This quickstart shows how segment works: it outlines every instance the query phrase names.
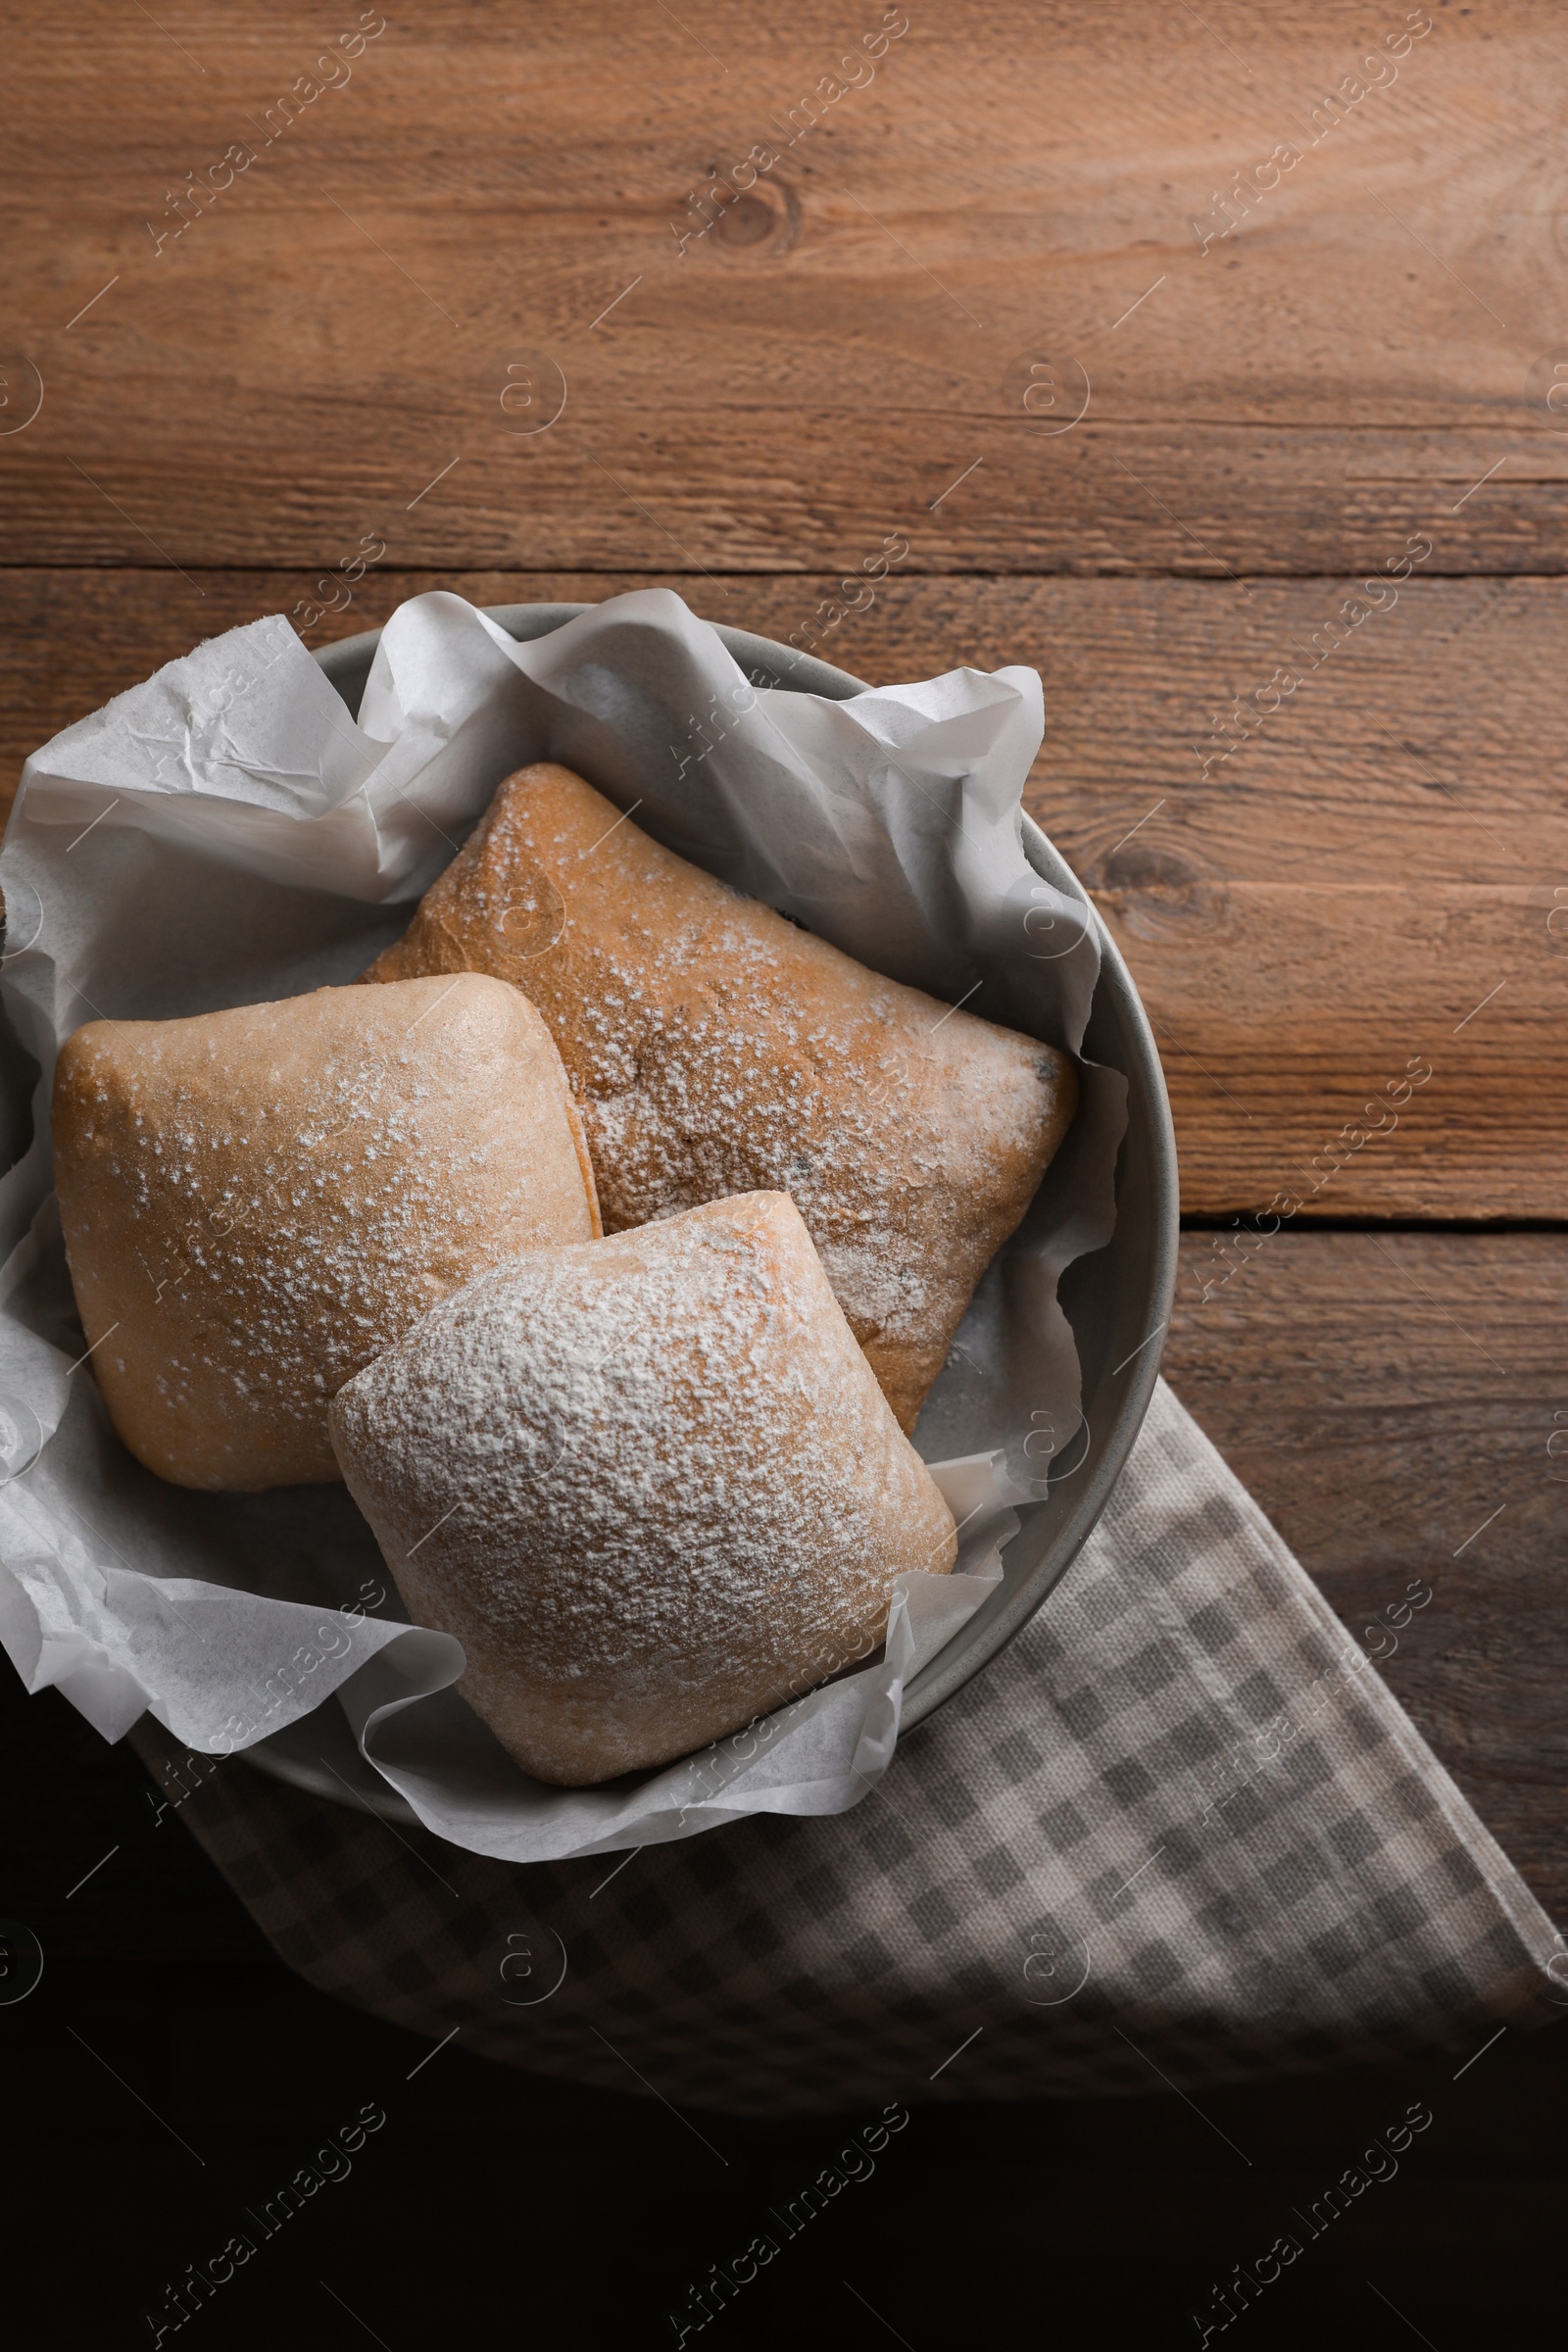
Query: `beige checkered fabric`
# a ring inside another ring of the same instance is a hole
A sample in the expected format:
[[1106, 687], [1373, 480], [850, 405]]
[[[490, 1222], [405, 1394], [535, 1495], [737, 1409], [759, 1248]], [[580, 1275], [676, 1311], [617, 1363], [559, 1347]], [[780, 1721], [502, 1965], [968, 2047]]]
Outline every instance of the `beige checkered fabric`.
[[[1164, 1384], [1101, 1526], [1055, 1594], [993, 1666], [904, 1741], [885, 1780], [850, 1814], [822, 1819], [757, 1818], [634, 1855], [517, 1869], [282, 1787], [236, 1760], [217, 1771], [182, 1813], [283, 1958], [312, 1984], [437, 2039], [460, 2027], [464, 2045], [525, 2068], [718, 2111], [780, 2115], [894, 2098], [1021, 2098], [1196, 2084], [1439, 2045], [1469, 2051], [1498, 2026], [1548, 2022], [1567, 1998], [1560, 1937], [1352, 1640]], [[169, 1738], [146, 1718], [132, 1738], [155, 1768]]]

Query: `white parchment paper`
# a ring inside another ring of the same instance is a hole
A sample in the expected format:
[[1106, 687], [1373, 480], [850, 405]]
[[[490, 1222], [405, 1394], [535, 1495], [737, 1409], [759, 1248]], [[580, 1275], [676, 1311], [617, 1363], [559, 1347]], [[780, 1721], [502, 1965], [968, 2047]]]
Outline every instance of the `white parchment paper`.
[[962, 1529], [956, 1575], [901, 1578], [883, 1656], [700, 1756], [598, 1790], [555, 1791], [527, 1779], [452, 1690], [465, 1660], [451, 1637], [407, 1626], [368, 1527], [339, 1487], [211, 1496], [168, 1486], [131, 1459], [109, 1428], [74, 1312], [50, 1182], [46, 1102], [59, 1044], [89, 1018], [170, 1018], [350, 981], [396, 935], [510, 771], [533, 759], [564, 760], [679, 855], [786, 912], [876, 969], [1078, 1053], [1099, 966], [1086, 906], [1037, 877], [1019, 849], [1019, 795], [1044, 730], [1039, 677], [1028, 669], [966, 670], [841, 701], [757, 686], [675, 594], [653, 589], [614, 598], [526, 645], [452, 593], [412, 598], [385, 626], [357, 720], [284, 619], [273, 616], [211, 641], [62, 734], [28, 761], [0, 862], [5, 902], [3, 1108], [0, 1200], [0, 1638], [30, 1690], [54, 1684], [111, 1740], [148, 1709], [190, 1748], [220, 1754], [255, 1744], [338, 1694], [368, 1758], [433, 1831], [476, 1851], [520, 1862], [660, 1841], [751, 1812], [832, 1813], [858, 1801], [892, 1758], [904, 1687], [995, 1589], [1004, 1544], [1079, 1424], [1077, 1357], [1054, 1293], [1062, 1266], [1109, 1239], [1126, 1087], [1118, 1074], [1082, 1062], [1083, 1107], [1019, 1233], [984, 1278], [915, 1435]]

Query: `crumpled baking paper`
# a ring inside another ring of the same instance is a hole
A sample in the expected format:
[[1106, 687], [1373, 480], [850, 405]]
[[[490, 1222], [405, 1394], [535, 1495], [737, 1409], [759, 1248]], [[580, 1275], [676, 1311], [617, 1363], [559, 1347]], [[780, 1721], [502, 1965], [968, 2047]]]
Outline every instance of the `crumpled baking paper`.
[[257, 1744], [338, 1693], [368, 1759], [433, 1832], [482, 1853], [521, 1862], [656, 1842], [760, 1810], [809, 1814], [847, 1809], [889, 1765], [906, 1683], [980, 1606], [1001, 1576], [1000, 1551], [1079, 1424], [1077, 1356], [1054, 1292], [1062, 1266], [1109, 1238], [1126, 1090], [1119, 1074], [1082, 1062], [1083, 1106], [1017, 1236], [987, 1272], [915, 1434], [961, 1528], [956, 1573], [900, 1578], [883, 1656], [694, 1758], [598, 1789], [559, 1791], [528, 1780], [453, 1690], [464, 1656], [451, 1637], [408, 1626], [368, 1526], [340, 1487], [200, 1495], [164, 1483], [129, 1457], [109, 1427], [74, 1308], [49, 1176], [47, 1097], [60, 1042], [89, 1018], [169, 1018], [350, 982], [401, 929], [508, 773], [538, 758], [572, 765], [665, 845], [887, 974], [1078, 1052], [1100, 961], [1088, 905], [1036, 876], [1019, 848], [1019, 795], [1044, 730], [1040, 680], [1028, 669], [966, 670], [839, 701], [759, 685], [671, 591], [615, 596], [526, 645], [446, 591], [407, 601], [384, 628], [357, 720], [284, 619], [274, 615], [212, 640], [57, 737], [27, 762], [0, 862], [8, 918], [0, 988], [13, 1036], [1, 1039], [0, 1316], [0, 1638], [30, 1690], [56, 1684], [106, 1738], [118, 1739], [145, 1708], [193, 1750], [225, 1754]]

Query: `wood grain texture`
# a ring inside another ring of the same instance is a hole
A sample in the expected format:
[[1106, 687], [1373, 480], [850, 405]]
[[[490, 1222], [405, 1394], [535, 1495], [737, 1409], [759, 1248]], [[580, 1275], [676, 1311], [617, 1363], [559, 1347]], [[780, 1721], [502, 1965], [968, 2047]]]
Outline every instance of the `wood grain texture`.
[[[434, 0], [319, 71], [318, 57], [356, 30], [310, 30], [275, 11], [196, 2], [166, 23], [106, 0], [9, 28], [15, 161], [0, 215], [14, 283], [4, 331], [7, 419], [24, 417], [39, 371], [43, 410], [0, 442], [0, 522], [14, 561], [143, 564], [152, 544], [183, 565], [329, 563], [390, 513], [406, 565], [778, 570], [853, 564], [891, 528], [911, 531], [915, 568], [1244, 573], [1360, 570], [1426, 530], [1440, 570], [1561, 571], [1568, 513], [1568, 413], [1545, 405], [1568, 325], [1560, 301], [1568, 49], [1555, 0], [1300, 9], [1228, 0], [1220, 18], [1146, 0], [960, 0], [938, 11], [803, 5], [766, 16], [729, 0], [679, 14], [596, 0], [567, 12]], [[548, 377], [525, 412], [500, 402], [532, 353]]]
[[[1135, 974], [1157, 1031], [1175, 1110], [1186, 1210], [1212, 1216], [1264, 1207], [1283, 1191], [1309, 1216], [1563, 1217], [1568, 1202], [1568, 796], [1563, 788], [1568, 691], [1561, 664], [1568, 586], [1552, 581], [1411, 580], [1310, 668], [1313, 637], [1347, 600], [1342, 582], [915, 578], [894, 571], [869, 608], [828, 628], [838, 579], [662, 577], [699, 611], [784, 639], [796, 636], [874, 683], [1018, 661], [1042, 671], [1049, 722], [1028, 804], [1092, 889]], [[62, 570], [0, 574], [0, 619], [18, 681], [0, 739], [9, 790], [25, 752], [200, 638], [271, 610], [308, 616], [317, 574]], [[405, 595], [451, 586], [479, 603], [588, 600], [650, 583], [642, 574], [399, 573], [370, 570], [342, 609], [305, 631], [310, 643], [378, 623]], [[1249, 697], [1254, 733], [1204, 776], [1215, 710], [1229, 710]], [[1367, 1141], [1365, 1107], [1415, 1061], [1434, 1073]], [[1302, 682], [1266, 716], [1252, 694], [1289, 663]]]
[[[309, 642], [378, 622], [404, 594], [451, 585], [480, 603], [585, 598], [662, 581], [704, 612], [814, 648], [874, 682], [1020, 661], [1044, 676], [1049, 728], [1027, 800], [1094, 893], [1143, 990], [1166, 1062], [1189, 1213], [1226, 1220], [1284, 1196], [1301, 1203], [1249, 1264], [1230, 1236], [1189, 1235], [1168, 1365], [1174, 1383], [1352, 1624], [1436, 1563], [1438, 1594], [1391, 1662], [1389, 1678], [1544, 1896], [1568, 1903], [1559, 1854], [1561, 1729], [1548, 1685], [1562, 1619], [1548, 1576], [1565, 1284], [1556, 1237], [1308, 1233], [1316, 1218], [1563, 1218], [1568, 1104], [1568, 814], [1562, 661], [1568, 549], [1567, 28], [1555, 0], [1283, 7], [1266, 0], [963, 0], [908, 18], [838, 98], [821, 94], [851, 49], [876, 51], [883, 0], [851, 17], [819, 0], [761, 16], [737, 0], [563, 11], [440, 0], [397, 23], [185, 1], [176, 15], [86, 1], [7, 28], [12, 168], [0, 197], [9, 284], [0, 354], [0, 613], [13, 689], [0, 715], [0, 791], [38, 742], [204, 637], [268, 611], [310, 612], [319, 580], [374, 541], [386, 554]], [[838, 586], [894, 534], [909, 549], [871, 608], [824, 628]], [[1373, 1137], [1362, 1107], [1416, 1064], [1433, 1072]], [[734, 168], [760, 144], [779, 157], [731, 201]], [[254, 159], [213, 194], [236, 143]]]
[[[1548, 1909], [1568, 1926], [1568, 1845], [1562, 1834], [1568, 1733], [1560, 1581], [1564, 1497], [1568, 1495], [1568, 1236], [1307, 1233], [1284, 1231], [1228, 1280], [1209, 1234], [1187, 1234], [1164, 1370], [1172, 1385], [1357, 1637], [1420, 1579], [1434, 1590], [1380, 1671]], [[54, 1692], [29, 1702], [0, 1667], [0, 1815], [20, 1873], [13, 1897], [48, 1911], [58, 1946], [224, 1948], [247, 1939], [226, 1897], [205, 1894], [168, 1818], [160, 1828], [128, 1760], [105, 1748]], [[119, 1838], [124, 1853], [58, 1913], [66, 1889]]]
[[1218, 1290], [1213, 1236], [1187, 1234], [1164, 1370], [1172, 1386], [1300, 1558], [1348, 1628], [1359, 1635], [1418, 1579], [1434, 1588], [1433, 1603], [1413, 1617], [1382, 1670], [1402, 1703], [1549, 1911], [1568, 1921], [1568, 1850], [1561, 1832], [1568, 1749], [1560, 1551], [1568, 1484], [1568, 1235], [1280, 1234]]

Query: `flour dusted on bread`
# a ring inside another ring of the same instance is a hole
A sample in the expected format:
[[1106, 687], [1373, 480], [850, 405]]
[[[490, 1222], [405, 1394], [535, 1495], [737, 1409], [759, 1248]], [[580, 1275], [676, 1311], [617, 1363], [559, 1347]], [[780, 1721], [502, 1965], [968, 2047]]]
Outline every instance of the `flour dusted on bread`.
[[624, 1230], [726, 1195], [787, 1190], [804, 1215], [843, 1310], [906, 1431], [911, 1428], [983, 1269], [1018, 1224], [1077, 1106], [1077, 1074], [1064, 1054], [886, 979], [663, 849], [570, 770], [545, 763], [506, 781], [468, 844], [425, 896], [411, 930], [368, 968], [368, 980], [480, 969], [512, 982], [536, 1003], [557, 1041], [586, 1126], [607, 1230]]
[[591, 1245], [538, 1250], [451, 1295], [339, 1393], [329, 1416], [340, 1464], [415, 1620], [454, 1634], [467, 1654], [460, 1690], [524, 1769], [545, 1782], [582, 1786], [680, 1756], [731, 1732], [872, 1651], [883, 1638], [897, 1574], [951, 1570], [956, 1536], [943, 1496], [898, 1426], [838, 1307], [799, 1212], [777, 1193], [727, 1199]]
[[336, 1479], [325, 1409], [337, 1389], [437, 1300], [482, 1268], [542, 1243], [585, 1241], [600, 1230], [587, 1157], [558, 1053], [537, 1010], [500, 981], [474, 974], [385, 989], [357, 986], [167, 1022], [92, 1022], [69, 1039], [59, 1062], [52, 1109], [57, 1182], [72, 1276], [97, 1380], [120, 1437], [150, 1469], [184, 1487], [246, 1490]]

